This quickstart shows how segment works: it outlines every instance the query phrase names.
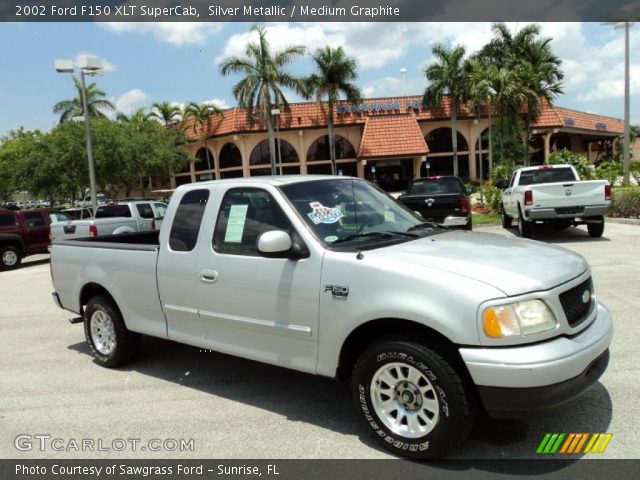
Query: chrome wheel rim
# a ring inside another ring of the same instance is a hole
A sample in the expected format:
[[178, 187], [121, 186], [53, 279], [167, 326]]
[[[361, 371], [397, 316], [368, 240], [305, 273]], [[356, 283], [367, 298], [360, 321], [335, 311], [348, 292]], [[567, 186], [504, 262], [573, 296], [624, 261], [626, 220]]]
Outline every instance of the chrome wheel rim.
[[393, 432], [405, 438], [420, 438], [431, 432], [438, 422], [439, 416], [439, 401], [434, 387], [424, 374], [414, 367], [404, 363], [389, 363], [379, 368], [373, 376], [370, 389], [370, 396], [373, 407], [380, 420]]
[[104, 311], [100, 310], [96, 310], [92, 315], [90, 321], [90, 328], [91, 338], [94, 345], [100, 354], [105, 355], [109, 355], [114, 351], [116, 344], [116, 339], [113, 321], [109, 315]]
[[8, 266], [12, 266], [16, 264], [18, 260], [18, 257], [15, 251], [11, 250], [8, 250], [3, 253], [2, 258], [3, 263]]

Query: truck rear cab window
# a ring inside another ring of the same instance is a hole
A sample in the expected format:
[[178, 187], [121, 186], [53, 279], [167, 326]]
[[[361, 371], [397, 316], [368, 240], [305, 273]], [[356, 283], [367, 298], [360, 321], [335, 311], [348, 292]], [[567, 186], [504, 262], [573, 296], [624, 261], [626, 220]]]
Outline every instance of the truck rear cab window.
[[544, 183], [567, 182], [573, 182], [577, 180], [573, 171], [570, 167], [564, 167], [562, 168], [546, 168], [535, 170], [522, 171], [520, 175], [519, 185], [532, 185]]
[[417, 195], [422, 194], [451, 194], [462, 193], [462, 184], [454, 178], [444, 178], [440, 179], [418, 180], [413, 182], [408, 193]]
[[139, 214], [141, 218], [148, 219], [153, 219], [154, 217], [154, 213], [152, 208], [150, 204], [136, 204], [136, 207]]
[[229, 254], [258, 256], [257, 239], [263, 233], [275, 230], [282, 230], [290, 233], [292, 227], [288, 218], [274, 198], [265, 190], [253, 188], [236, 188], [228, 191], [223, 199], [218, 216], [214, 233], [213, 246], [217, 252]]
[[128, 205], [114, 205], [110, 206], [97, 207], [95, 218], [106, 218], [127, 217], [127, 218], [131, 217], [131, 213], [130, 209]]
[[169, 247], [174, 251], [191, 251], [196, 245], [203, 216], [209, 197], [209, 190], [202, 189], [187, 192], [182, 198], [175, 214], [170, 234], [169, 243]]
[[15, 215], [0, 215], [0, 226], [12, 226], [16, 225]]

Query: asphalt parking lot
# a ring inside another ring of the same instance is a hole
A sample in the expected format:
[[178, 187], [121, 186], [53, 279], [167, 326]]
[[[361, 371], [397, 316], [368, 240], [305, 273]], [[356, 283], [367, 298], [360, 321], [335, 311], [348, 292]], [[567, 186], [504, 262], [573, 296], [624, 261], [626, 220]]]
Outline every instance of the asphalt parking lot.
[[[72, 315], [57, 308], [49, 296], [52, 289], [47, 255], [29, 258], [21, 269], [0, 274], [0, 458], [389, 458], [360, 423], [351, 402], [347, 384], [146, 337], [140, 360], [124, 369], [110, 370], [95, 365], [85, 344], [82, 324], [72, 325], [65, 320]], [[640, 331], [637, 314], [640, 310], [640, 226], [608, 223], [603, 239], [590, 239], [584, 227], [560, 232], [542, 229], [535, 238], [573, 250], [587, 257], [593, 271], [597, 295], [610, 308], [616, 325], [610, 365], [601, 380], [577, 400], [549, 414], [523, 420], [498, 421], [481, 418], [471, 435], [453, 454], [452, 458], [532, 458], [544, 432], [611, 432], [614, 436], [602, 458], [637, 458], [639, 439], [636, 414], [640, 409], [640, 353], [636, 344]], [[20, 451], [13, 445], [20, 434], [42, 434], [61, 439], [103, 439], [108, 446], [117, 438], [153, 439], [193, 439], [193, 451], [98, 451], [88, 452], [40, 450], [35, 442], [32, 450]], [[512, 235], [496, 225], [476, 230]]]

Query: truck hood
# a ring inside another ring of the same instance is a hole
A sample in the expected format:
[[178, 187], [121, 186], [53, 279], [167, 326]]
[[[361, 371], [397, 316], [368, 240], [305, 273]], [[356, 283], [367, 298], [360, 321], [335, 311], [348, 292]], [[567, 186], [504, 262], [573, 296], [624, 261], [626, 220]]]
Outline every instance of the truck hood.
[[459, 231], [452, 231], [366, 252], [366, 255], [380, 255], [381, 259], [406, 265], [418, 265], [468, 277], [492, 286], [510, 296], [549, 289], [575, 278], [588, 269], [588, 264], [582, 256], [562, 248], [535, 241], [495, 234]]

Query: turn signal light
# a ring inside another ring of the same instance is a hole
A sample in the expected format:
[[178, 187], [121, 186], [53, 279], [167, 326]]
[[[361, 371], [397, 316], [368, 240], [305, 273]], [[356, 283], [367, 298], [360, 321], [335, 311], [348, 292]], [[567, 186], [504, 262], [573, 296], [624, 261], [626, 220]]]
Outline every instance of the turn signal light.
[[532, 205], [533, 203], [533, 192], [530, 190], [524, 192], [524, 199], [525, 205]]
[[611, 200], [612, 195], [611, 194], [611, 186], [610, 184], [606, 184], [605, 187], [605, 200]]
[[91, 237], [95, 237], [98, 236], [97, 227], [96, 225], [90, 225], [89, 228], [89, 232]]
[[467, 213], [469, 209], [469, 203], [467, 198], [463, 196], [460, 199], [460, 209], [462, 213]]

